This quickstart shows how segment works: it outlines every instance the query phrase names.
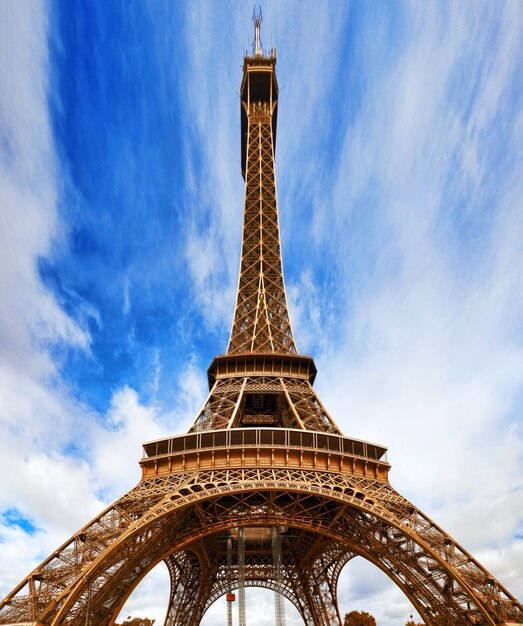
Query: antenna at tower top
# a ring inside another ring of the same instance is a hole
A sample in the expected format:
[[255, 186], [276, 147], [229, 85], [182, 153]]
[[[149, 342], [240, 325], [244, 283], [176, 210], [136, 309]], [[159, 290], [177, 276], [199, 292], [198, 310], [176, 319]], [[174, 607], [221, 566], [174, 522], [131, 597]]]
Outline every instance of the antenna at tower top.
[[263, 19], [261, 8], [261, 6], [258, 7], [258, 14], [256, 11], [256, 6], [254, 6], [253, 14], [253, 18], [255, 33], [254, 31], [253, 51], [255, 57], [259, 57], [263, 55], [260, 33], [261, 29], [261, 23]]

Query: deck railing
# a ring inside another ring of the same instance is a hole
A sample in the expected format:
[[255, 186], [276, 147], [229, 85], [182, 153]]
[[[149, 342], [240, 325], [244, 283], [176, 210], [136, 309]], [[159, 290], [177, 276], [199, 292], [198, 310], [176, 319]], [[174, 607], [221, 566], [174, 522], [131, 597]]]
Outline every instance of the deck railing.
[[370, 442], [320, 432], [294, 429], [274, 428], [240, 428], [234, 429], [204, 431], [166, 438], [149, 442], [143, 444], [143, 458], [147, 459], [186, 452], [228, 448], [269, 448], [278, 447], [308, 450], [327, 450], [334, 453], [339, 453], [387, 463], [387, 448]]

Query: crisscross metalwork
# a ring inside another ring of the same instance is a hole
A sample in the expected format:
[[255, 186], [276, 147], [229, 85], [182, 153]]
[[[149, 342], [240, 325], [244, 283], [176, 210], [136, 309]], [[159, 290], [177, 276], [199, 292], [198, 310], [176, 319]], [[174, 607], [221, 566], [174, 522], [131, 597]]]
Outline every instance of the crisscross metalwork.
[[245, 177], [245, 201], [243, 235], [239, 283], [235, 313], [227, 353], [260, 352], [297, 353], [293, 337], [287, 306], [282, 267], [275, 180], [273, 122], [272, 118], [275, 114], [276, 98], [275, 94], [274, 100], [263, 102], [248, 102], [244, 104], [248, 111], [247, 161]]

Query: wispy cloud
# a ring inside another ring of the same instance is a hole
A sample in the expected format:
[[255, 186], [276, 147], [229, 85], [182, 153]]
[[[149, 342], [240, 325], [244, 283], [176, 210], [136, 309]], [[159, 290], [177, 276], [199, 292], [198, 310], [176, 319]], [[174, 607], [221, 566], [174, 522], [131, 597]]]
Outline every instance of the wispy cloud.
[[[509, 3], [499, 12], [489, 5], [455, 5], [409, 10], [403, 34], [391, 49], [385, 47], [379, 64], [364, 68], [369, 74], [358, 117], [346, 126], [332, 184], [326, 184], [331, 211], [325, 215], [323, 201], [316, 200], [317, 223], [327, 223], [318, 229], [318, 243], [327, 240], [338, 269], [335, 298], [346, 315], [336, 315], [331, 329], [337, 352], [325, 351], [317, 387], [346, 433], [383, 442], [390, 448], [393, 484], [467, 547], [475, 551], [502, 580], [512, 576], [514, 589], [521, 587], [508, 560], [484, 549], [488, 546], [516, 555], [521, 548], [515, 533], [522, 523], [523, 441], [521, 431], [521, 391], [523, 380], [523, 352], [521, 342], [523, 250], [521, 92], [513, 86], [520, 84], [523, 23], [520, 7]], [[371, 58], [382, 43], [366, 39]], [[398, 623], [383, 614], [380, 623]]]
[[[186, 132], [185, 145], [188, 188], [188, 225], [186, 255], [197, 301], [204, 311], [204, 322], [214, 327], [228, 325], [231, 319], [238, 267], [237, 252], [240, 244], [243, 191], [239, 161], [238, 95], [241, 70], [239, 62], [245, 24], [240, 11], [231, 11], [231, 7], [225, 5], [218, 11], [213, 10], [207, 3], [185, 4], [186, 29], [184, 37], [187, 48], [187, 65], [183, 68], [184, 98], [187, 103], [185, 123]], [[238, 50], [230, 45], [230, 35], [238, 43]], [[212, 64], [214, 72], [207, 73], [204, 69]]]
[[0, 9], [0, 83], [2, 90], [0, 101], [0, 195], [2, 199], [0, 235], [0, 290], [2, 297], [0, 316], [0, 453], [3, 477], [0, 493], [0, 508], [10, 510], [14, 505], [22, 517], [27, 517], [35, 527], [32, 531], [22, 525], [14, 526], [3, 519], [0, 531], [4, 556], [1, 569], [2, 591], [6, 592], [27, 572], [31, 563], [61, 542], [64, 534], [83, 521], [86, 514], [94, 514], [100, 504], [92, 494], [86, 463], [68, 458], [65, 448], [74, 436], [83, 431], [85, 413], [62, 388], [53, 352], [58, 348], [70, 346], [84, 350], [89, 347], [89, 334], [64, 312], [55, 298], [43, 285], [38, 275], [38, 258], [49, 253], [60, 232], [57, 208], [59, 176], [47, 106], [49, 71], [47, 48], [47, 17], [43, 5], [3, 3]]
[[[0, 217], [0, 290], [2, 297], [0, 312], [0, 455], [3, 478], [0, 490], [0, 508], [5, 514], [0, 521], [0, 542], [2, 547], [0, 596], [6, 594], [30, 569], [106, 505], [96, 493], [122, 488], [115, 477], [122, 475], [121, 467], [107, 467], [117, 446], [122, 455], [133, 454], [131, 466], [135, 467], [144, 434], [155, 435], [160, 431], [152, 425], [155, 417], [140, 407], [132, 392], [125, 389], [116, 394], [110, 416], [117, 431], [110, 444], [108, 430], [96, 426], [96, 414], [75, 399], [73, 391], [63, 381], [60, 370], [62, 350], [89, 351], [91, 339], [88, 330], [79, 324], [64, 310], [56, 297], [44, 284], [39, 273], [39, 259], [50, 255], [64, 233], [57, 208], [62, 175], [55, 149], [48, 105], [49, 95], [48, 17], [44, 5], [39, 3], [3, 3], [0, 7], [0, 83], [2, 90], [0, 101], [0, 195], [2, 202]], [[77, 318], [97, 317], [88, 303], [79, 301], [79, 308], [89, 311], [85, 316], [75, 310]], [[14, 524], [9, 512], [14, 510], [25, 523]], [[128, 475], [124, 481], [126, 489], [131, 485]], [[126, 411], [125, 418], [119, 416], [123, 406]]]

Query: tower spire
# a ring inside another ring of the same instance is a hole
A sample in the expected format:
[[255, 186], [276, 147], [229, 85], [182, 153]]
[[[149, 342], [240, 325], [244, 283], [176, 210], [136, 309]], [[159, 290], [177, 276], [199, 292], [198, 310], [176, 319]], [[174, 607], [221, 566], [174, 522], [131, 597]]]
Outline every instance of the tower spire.
[[266, 57], [261, 49], [260, 32], [262, 14], [255, 9], [253, 15], [255, 34], [252, 56], [245, 56], [241, 95], [242, 171], [245, 181], [245, 197], [242, 250], [238, 291], [235, 311], [227, 353], [269, 353], [292, 354], [297, 353], [290, 322], [287, 305], [282, 266], [275, 179], [275, 166], [274, 162], [277, 118], [278, 88], [275, 70], [276, 58], [273, 50]]
[[263, 52], [261, 42], [261, 23], [263, 20], [261, 9], [261, 5], [258, 9], [258, 14], [256, 11], [256, 5], [253, 11], [254, 35], [253, 48], [253, 52], [255, 57], [259, 57], [263, 56]]

